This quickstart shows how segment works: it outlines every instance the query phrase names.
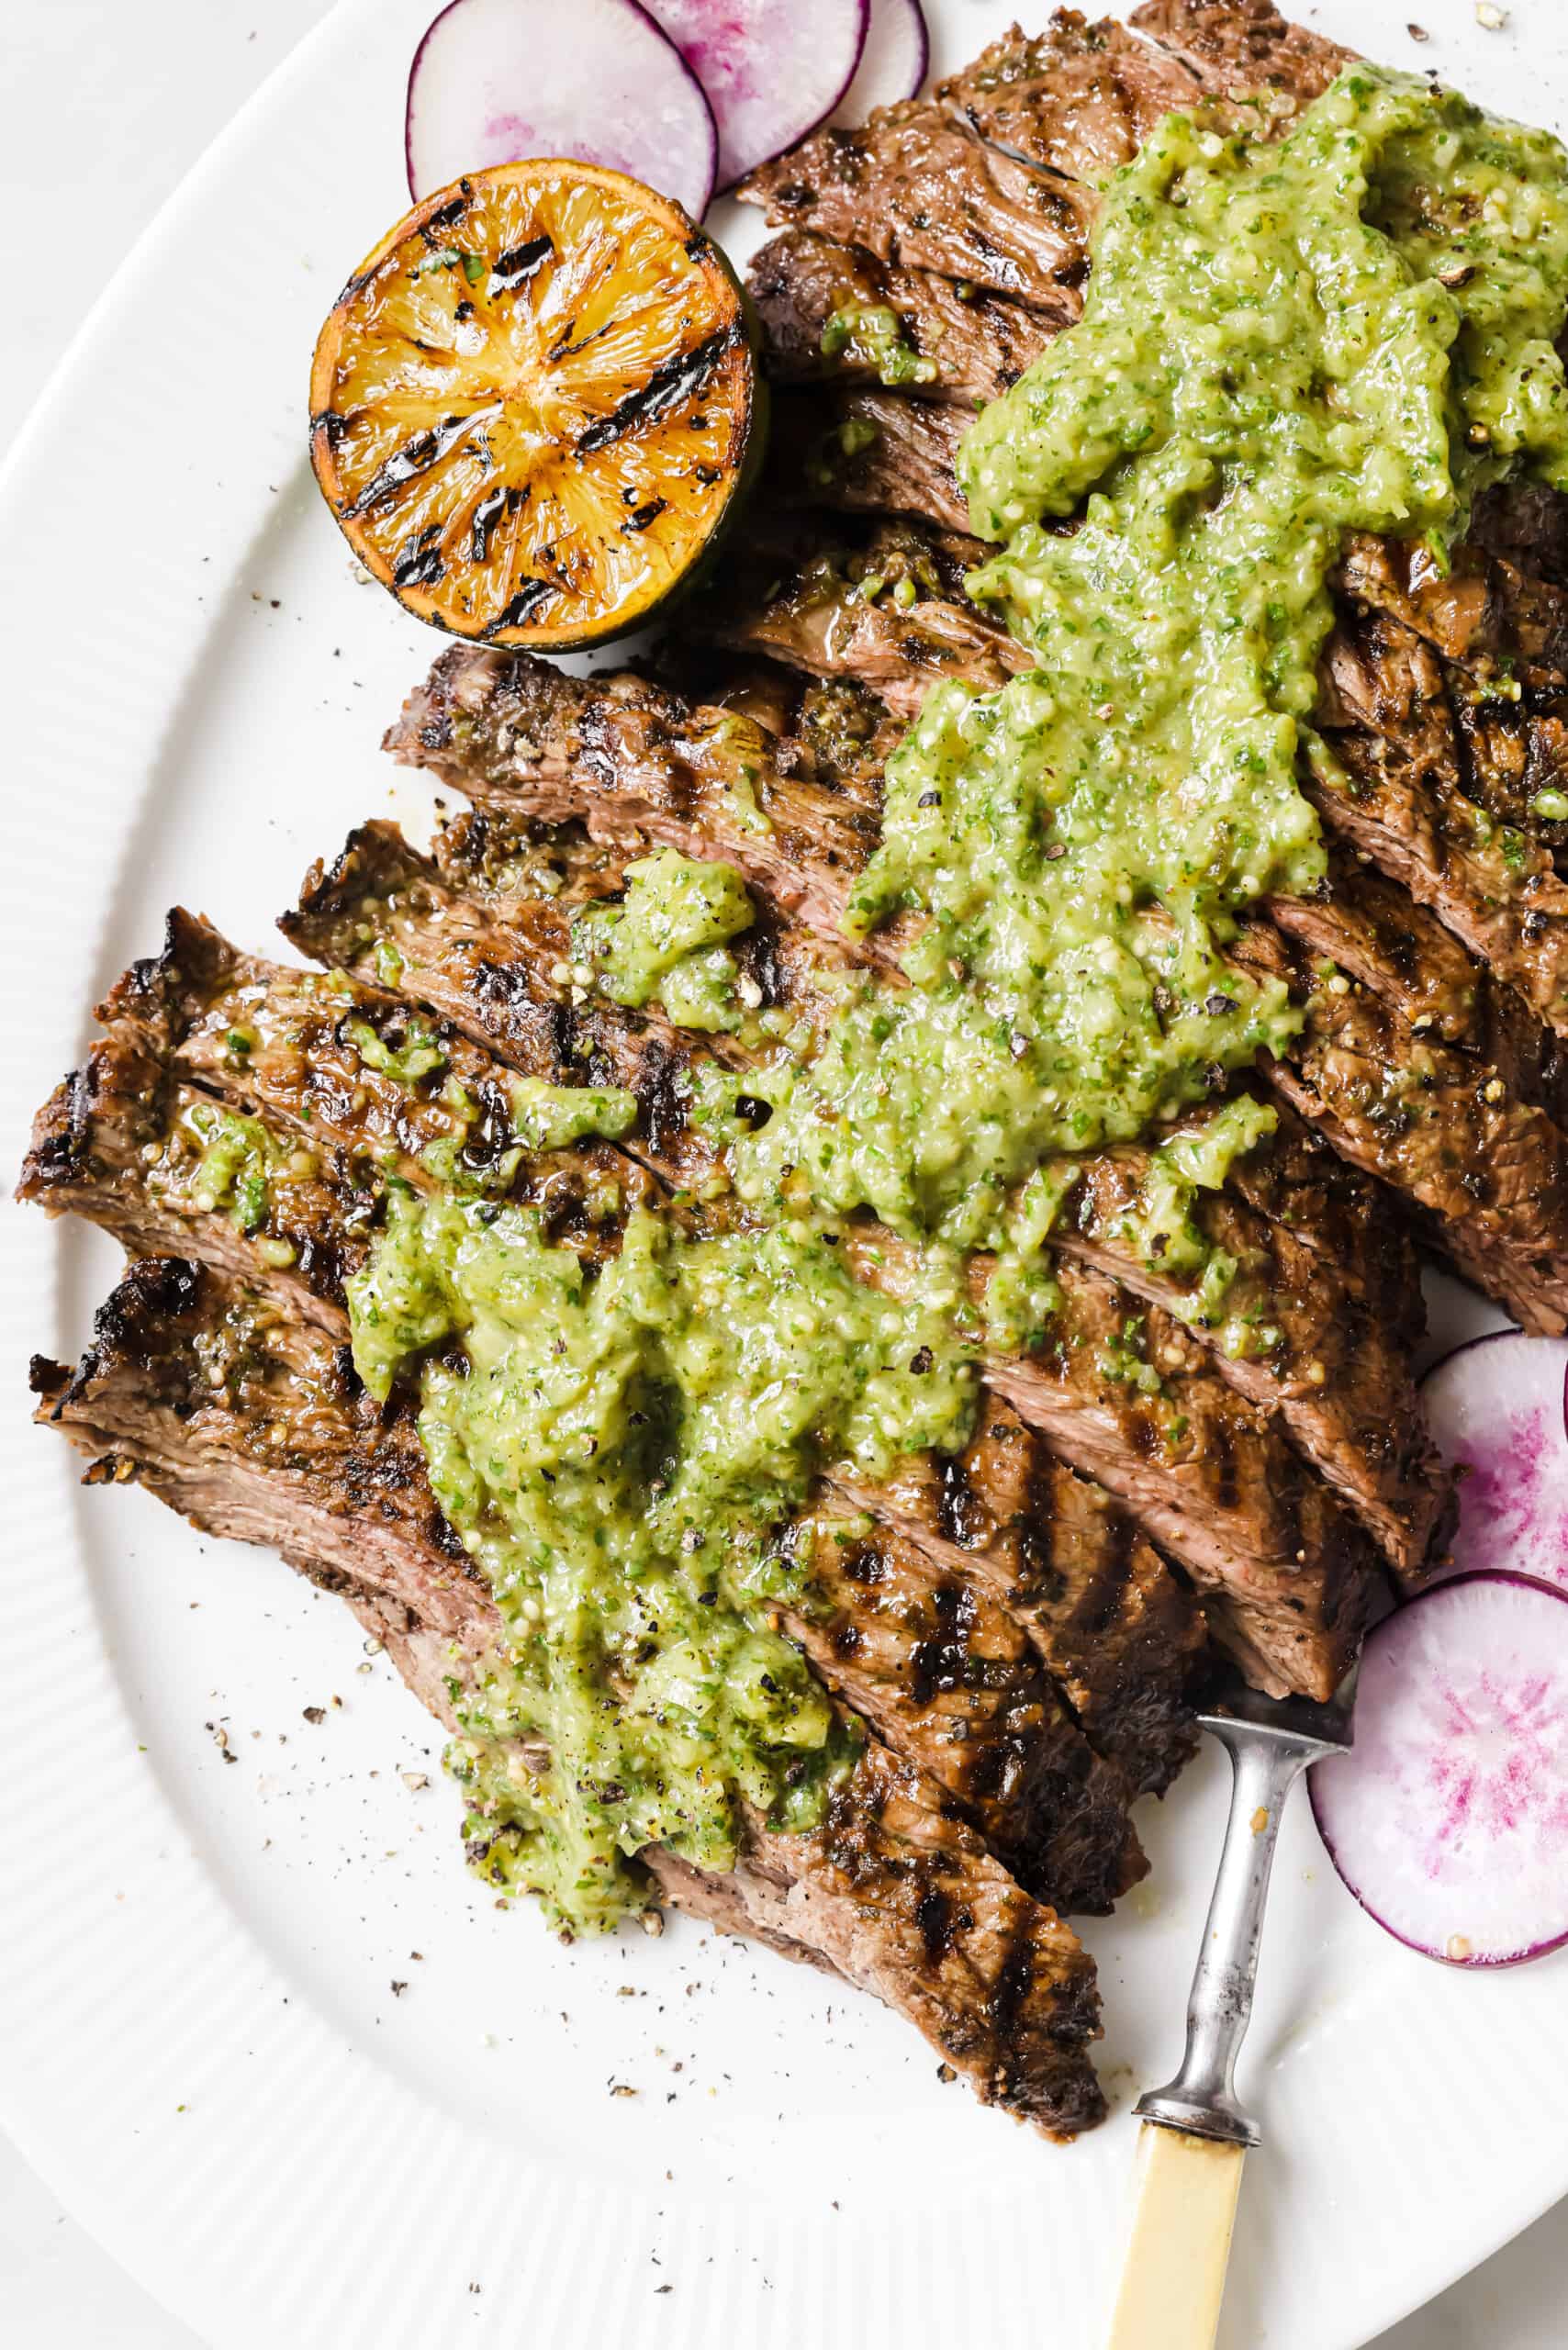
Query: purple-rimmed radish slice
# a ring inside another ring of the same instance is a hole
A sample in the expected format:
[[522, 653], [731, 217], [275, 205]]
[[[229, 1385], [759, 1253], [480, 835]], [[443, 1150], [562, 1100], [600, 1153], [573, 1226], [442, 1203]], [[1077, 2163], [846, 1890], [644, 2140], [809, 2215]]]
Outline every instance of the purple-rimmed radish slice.
[[649, 13], [632, 0], [453, 0], [424, 34], [410, 69], [406, 114], [406, 152], [409, 188], [417, 200], [481, 167], [537, 157], [567, 157], [616, 169], [678, 200], [697, 220], [711, 198], [718, 157], [717, 129], [701, 84]]
[[1422, 1390], [1433, 1434], [1447, 1460], [1460, 1467], [1458, 1522], [1451, 1551], [1454, 1571], [1501, 1570], [1534, 1576], [1568, 1590], [1568, 1342], [1510, 1331], [1473, 1340], [1447, 1356], [1428, 1372]]
[[719, 130], [718, 186], [727, 189], [746, 173], [795, 144], [838, 107], [855, 77], [868, 29], [868, 0], [648, 0], [649, 9], [700, 82], [711, 106]]
[[929, 33], [920, 0], [870, 0], [869, 26], [857, 74], [836, 109], [846, 122], [858, 125], [876, 108], [902, 103], [916, 95], [925, 81], [930, 61]]
[[1359, 1688], [1353, 1749], [1318, 1763], [1309, 1775], [1313, 1810], [1334, 1866], [1353, 1896], [1389, 1933], [1427, 1955], [1456, 1964], [1497, 1967], [1541, 1955], [1568, 1940], [1568, 1595], [1519, 1576], [1488, 1573], [1463, 1576], [1435, 1587], [1384, 1620], [1367, 1640]]

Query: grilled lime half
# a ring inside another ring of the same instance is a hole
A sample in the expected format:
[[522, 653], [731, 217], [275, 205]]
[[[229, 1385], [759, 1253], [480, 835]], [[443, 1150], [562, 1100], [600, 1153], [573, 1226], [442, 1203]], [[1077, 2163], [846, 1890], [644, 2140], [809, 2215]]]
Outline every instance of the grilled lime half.
[[390, 232], [343, 289], [319, 337], [310, 383], [312, 458], [319, 484], [360, 561], [416, 616], [463, 638], [548, 651], [587, 647], [641, 626], [700, 566], [756, 469], [764, 436], [764, 400], [747, 308], [729, 263], [677, 204], [618, 172], [565, 159], [524, 161], [474, 173], [417, 205]]

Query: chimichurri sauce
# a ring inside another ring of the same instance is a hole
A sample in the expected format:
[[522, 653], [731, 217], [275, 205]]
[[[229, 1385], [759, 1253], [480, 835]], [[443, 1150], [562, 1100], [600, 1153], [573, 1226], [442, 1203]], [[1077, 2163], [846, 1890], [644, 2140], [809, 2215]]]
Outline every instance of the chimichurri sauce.
[[[1351, 532], [1421, 536], [1442, 561], [1481, 486], [1521, 467], [1568, 489], [1568, 393], [1554, 346], [1568, 308], [1568, 166], [1559, 145], [1407, 75], [1355, 66], [1276, 145], [1252, 142], [1171, 116], [1105, 188], [1084, 313], [970, 429], [959, 465], [976, 531], [998, 550], [969, 583], [1034, 655], [1035, 667], [990, 695], [942, 683], [887, 767], [883, 839], [855, 890], [852, 934], [903, 917], [899, 970], [851, 979], [824, 1034], [780, 1045], [744, 1087], [774, 1103], [768, 1124], [734, 1140], [732, 1174], [755, 1229], [693, 1241], [633, 1216], [618, 1259], [594, 1278], [517, 1210], [458, 1197], [396, 1198], [369, 1266], [352, 1286], [356, 1359], [375, 1393], [415, 1376], [436, 1494], [495, 1588], [510, 1642], [458, 1753], [508, 1884], [533, 1886], [568, 1927], [603, 1926], [641, 1897], [629, 1858], [656, 1840], [708, 1867], [728, 1864], [743, 1800], [791, 1827], [811, 1825], [854, 1744], [769, 1609], [805, 1599], [781, 1526], [835, 1460], [881, 1474], [896, 1453], [962, 1444], [973, 1407], [972, 1333], [961, 1302], [964, 1252], [1000, 1251], [992, 1336], [1018, 1343], [1050, 1308], [1047, 1238], [1077, 1153], [1151, 1134], [1147, 1228], [1188, 1232], [1194, 1293], [1224, 1288], [1183, 1207], [1268, 1129], [1271, 1113], [1240, 1098], [1194, 1143], [1159, 1132], [1298, 1024], [1282, 990], [1242, 979], [1223, 958], [1238, 917], [1269, 893], [1310, 891], [1325, 853], [1297, 766], [1336, 774], [1310, 723], [1333, 565]], [[665, 852], [633, 871], [624, 907], [581, 916], [573, 943], [609, 994], [711, 1030], [739, 1025], [729, 944], [752, 917], [739, 876]], [[902, 1305], [865, 1290], [839, 1262], [832, 1220], [867, 1207], [925, 1250], [926, 1278]], [[624, 1132], [630, 1098], [601, 1091], [575, 1122], [554, 1099], [528, 1105], [542, 1133]]]

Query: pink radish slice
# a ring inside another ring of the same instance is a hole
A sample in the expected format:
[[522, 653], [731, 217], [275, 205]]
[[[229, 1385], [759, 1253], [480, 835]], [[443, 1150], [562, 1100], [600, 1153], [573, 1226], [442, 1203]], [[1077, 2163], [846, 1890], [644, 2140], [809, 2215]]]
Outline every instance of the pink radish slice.
[[1352, 1895], [1389, 1933], [1425, 1954], [1457, 1964], [1496, 1967], [1539, 1956], [1568, 1940], [1568, 1595], [1516, 1575], [1466, 1574], [1432, 1589], [1383, 1621], [1366, 1641], [1351, 1750], [1315, 1765], [1309, 1782], [1315, 1817], [1336, 1869]]
[[835, 111], [846, 124], [861, 123], [874, 109], [904, 102], [917, 95], [925, 81], [930, 57], [929, 33], [919, 0], [870, 0], [869, 28], [856, 76]]
[[541, 156], [569, 157], [622, 171], [680, 202], [696, 220], [711, 201], [718, 156], [717, 130], [702, 86], [638, 0], [453, 0], [426, 30], [410, 69], [406, 116], [406, 151], [409, 189], [417, 200], [484, 166]]
[[1503, 1570], [1538, 1577], [1568, 1592], [1568, 1424], [1565, 1420], [1565, 1389], [1568, 1385], [1568, 1342], [1508, 1331], [1473, 1341], [1447, 1356], [1428, 1372], [1422, 1390], [1434, 1436], [1444, 1455], [1464, 1472], [1459, 1482], [1459, 1518], [1451, 1552], [1454, 1571]]
[[702, 84], [717, 121], [720, 144], [717, 185], [727, 189], [751, 170], [797, 143], [838, 106], [855, 76], [868, 29], [868, 0], [646, 0], [651, 12]]

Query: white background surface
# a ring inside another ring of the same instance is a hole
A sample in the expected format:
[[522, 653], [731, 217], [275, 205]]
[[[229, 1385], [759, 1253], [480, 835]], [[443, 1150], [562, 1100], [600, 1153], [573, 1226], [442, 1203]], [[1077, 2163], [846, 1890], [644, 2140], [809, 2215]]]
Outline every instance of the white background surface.
[[[34, 226], [13, 252], [0, 335], [0, 440], [19, 423], [76, 324], [158, 205], [249, 92], [324, 11], [324, 0], [11, 0], [0, 12], [0, 218]], [[6, 2313], [6, 2339], [22, 2350], [190, 2350], [197, 2337], [168, 2318], [77, 2228], [0, 2136], [0, 2306]], [[1563, 2280], [1568, 2277], [1568, 2206], [1563, 2206], [1425, 2312], [1382, 2338], [1380, 2350], [1563, 2350]], [[1435, 25], [1469, 0], [1424, 0], [1423, 14]], [[1333, 2244], [1323, 2244], [1324, 2292], [1332, 2292]]]

